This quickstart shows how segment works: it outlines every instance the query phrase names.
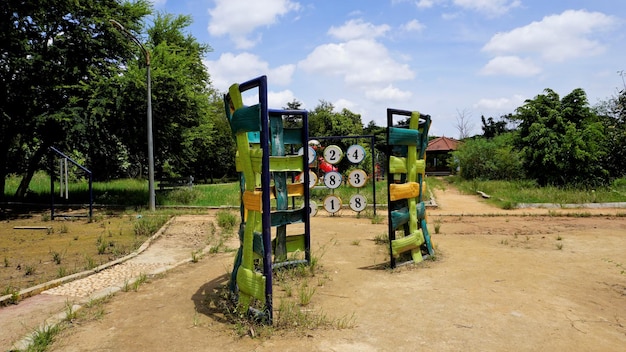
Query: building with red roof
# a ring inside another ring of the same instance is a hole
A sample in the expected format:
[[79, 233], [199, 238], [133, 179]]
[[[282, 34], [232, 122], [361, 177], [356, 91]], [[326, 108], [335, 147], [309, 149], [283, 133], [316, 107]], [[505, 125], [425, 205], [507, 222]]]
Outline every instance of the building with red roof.
[[451, 152], [457, 149], [460, 143], [460, 141], [442, 136], [429, 141], [426, 153], [426, 175], [450, 175], [453, 170], [449, 165], [449, 161], [451, 157]]

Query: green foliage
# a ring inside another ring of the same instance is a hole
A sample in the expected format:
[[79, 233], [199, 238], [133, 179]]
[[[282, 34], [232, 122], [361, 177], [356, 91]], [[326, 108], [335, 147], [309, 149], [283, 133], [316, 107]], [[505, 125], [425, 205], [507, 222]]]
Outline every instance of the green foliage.
[[[87, 140], [94, 142], [93, 136], [85, 139], [86, 131], [98, 122], [91, 120], [94, 116], [85, 110], [94, 92], [87, 88], [92, 80], [106, 81], [118, 75], [118, 59], [133, 55], [127, 50], [130, 45], [126, 39], [116, 37], [107, 19], [114, 18], [123, 18], [129, 29], [135, 30], [149, 11], [149, 2], [144, 0], [128, 2], [84, 0], [80, 1], [51, 0], [37, 6], [29, 2], [4, 2], [0, 7], [0, 40], [3, 44], [3, 53], [0, 57], [0, 80], [10, 87], [0, 102], [0, 188], [4, 188], [5, 173], [19, 173], [25, 176], [16, 192], [19, 198], [25, 196], [32, 174], [42, 166], [43, 159], [52, 144], [68, 151], [80, 146]], [[110, 99], [111, 95], [101, 96]]]
[[583, 188], [570, 187], [544, 186], [538, 185], [536, 181], [530, 180], [516, 180], [512, 181], [496, 180], [487, 181], [485, 180], [462, 180], [459, 176], [446, 177], [447, 182], [451, 182], [463, 192], [469, 194], [476, 194], [477, 189], [491, 195], [490, 201], [496, 203], [500, 206], [506, 208], [512, 208], [521, 203], [541, 203], [564, 204], [599, 203], [610, 202], [622, 202], [626, 201], [626, 179], [623, 178], [615, 180], [608, 186], [599, 187], [591, 190]]
[[157, 231], [167, 222], [168, 218], [167, 216], [157, 215], [159, 216], [153, 216], [141, 217], [135, 222], [134, 227], [134, 232], [137, 237], [145, 237], [152, 236]]
[[363, 126], [360, 115], [356, 114], [345, 108], [340, 112], [335, 112], [335, 108], [332, 103], [320, 99], [320, 104], [313, 109], [309, 114], [309, 132], [310, 136], [338, 136], [363, 135]]
[[518, 108], [513, 118], [519, 120], [519, 136], [517, 143], [521, 150], [527, 175], [542, 185], [570, 185], [574, 184], [594, 186], [607, 183], [609, 174], [602, 164], [605, 155], [603, 126], [588, 104], [585, 92], [581, 89], [576, 89], [562, 99], [552, 90], [546, 89], [544, 94], [539, 95], [531, 100], [527, 100], [523, 106]]
[[226, 210], [221, 210], [216, 213], [218, 227], [219, 225], [224, 231], [229, 232], [234, 228], [238, 221], [237, 216], [233, 212]]
[[519, 154], [513, 147], [512, 142], [514, 137], [514, 133], [505, 133], [490, 139], [479, 137], [467, 140], [461, 144], [458, 150], [452, 152], [454, 168], [460, 167], [460, 175], [464, 178], [469, 180], [474, 179], [502, 179], [506, 180], [519, 179], [523, 177], [522, 161]]
[[626, 163], [623, 161], [626, 160], [626, 89], [619, 92], [617, 96], [611, 97], [608, 101], [600, 103], [595, 108], [603, 123], [605, 136], [604, 140], [607, 151], [604, 158], [603, 163], [612, 178], [617, 178], [626, 176]]

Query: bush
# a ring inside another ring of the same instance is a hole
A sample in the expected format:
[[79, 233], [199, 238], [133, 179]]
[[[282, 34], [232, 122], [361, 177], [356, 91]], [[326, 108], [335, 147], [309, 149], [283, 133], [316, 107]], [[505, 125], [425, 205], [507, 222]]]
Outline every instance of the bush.
[[492, 139], [487, 139], [480, 137], [473, 139], [464, 141], [460, 146], [458, 150], [453, 152], [453, 168], [460, 167], [460, 177], [470, 180], [475, 179], [508, 180], [520, 179], [524, 177], [524, 171], [520, 154], [513, 146], [514, 133], [507, 133], [495, 137]]

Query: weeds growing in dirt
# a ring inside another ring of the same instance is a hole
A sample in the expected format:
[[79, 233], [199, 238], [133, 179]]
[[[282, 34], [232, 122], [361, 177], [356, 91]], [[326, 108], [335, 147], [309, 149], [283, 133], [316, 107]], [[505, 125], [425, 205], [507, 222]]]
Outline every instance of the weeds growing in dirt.
[[75, 309], [73, 303], [72, 303], [68, 300], [66, 300], [65, 305], [65, 316], [64, 320], [68, 322], [71, 322], [77, 318], [77, 313]]
[[299, 293], [299, 302], [300, 306], [306, 306], [310, 304], [312, 298], [316, 291], [316, 287], [309, 287], [308, 282], [306, 281], [300, 286]]
[[556, 247], [558, 250], [562, 250], [563, 246], [563, 242], [558, 242], [556, 243]]
[[139, 288], [142, 284], [147, 282], [148, 279], [146, 274], [145, 273], [141, 273], [138, 278], [135, 279], [132, 285], [132, 287], [133, 291], [137, 292]]
[[152, 235], [158, 231], [167, 221], [169, 217], [164, 215], [157, 216], [141, 217], [135, 223], [134, 228], [134, 232], [137, 237], [148, 237]]
[[24, 275], [27, 276], [33, 275], [35, 273], [36, 269], [34, 265], [26, 265], [25, 268]]
[[191, 262], [193, 263], [197, 263], [202, 257], [202, 252], [201, 250], [191, 251]]
[[7, 300], [3, 302], [6, 304], [16, 304], [18, 303], [20, 298], [18, 289], [10, 285], [0, 292], [0, 296], [10, 295], [10, 298]]
[[383, 217], [377, 214], [372, 217], [371, 222], [373, 224], [379, 224], [383, 223], [384, 219]]
[[66, 268], [61, 266], [61, 267], [58, 268], [58, 275], [57, 273], [58, 278], [61, 278], [67, 276], [67, 270]]
[[219, 210], [216, 215], [218, 225], [223, 231], [227, 232], [231, 232], [234, 228], [238, 221], [236, 215], [232, 212], [228, 210]]
[[52, 259], [54, 263], [58, 265], [61, 264], [62, 259], [63, 255], [62, 257], [61, 253], [55, 251], [53, 252], [52, 253]]
[[439, 218], [434, 220], [434, 228], [435, 234], [439, 234], [440, 233], [441, 223], [441, 218], [440, 220]]
[[389, 244], [389, 237], [388, 233], [385, 233], [377, 235], [373, 238], [375, 244], [380, 245]]
[[86, 270], [90, 270], [96, 267], [97, 265], [93, 257], [89, 256], [90, 255], [85, 255], [85, 262], [86, 260], [85, 268]]
[[47, 350], [48, 346], [53, 342], [55, 337], [61, 332], [62, 328], [58, 323], [54, 325], [45, 325], [41, 327], [36, 329], [33, 333], [31, 337], [31, 343], [26, 350], [28, 352], [36, 352], [43, 351]]

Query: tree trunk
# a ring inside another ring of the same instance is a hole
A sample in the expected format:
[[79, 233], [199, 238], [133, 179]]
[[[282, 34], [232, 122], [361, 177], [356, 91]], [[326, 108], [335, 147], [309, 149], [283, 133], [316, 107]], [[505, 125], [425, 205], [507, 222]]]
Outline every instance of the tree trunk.
[[48, 149], [47, 145], [41, 145], [35, 153], [29, 162], [29, 164], [25, 174], [23, 176], [19, 186], [15, 194], [15, 199], [21, 199], [25, 198], [27, 190], [35, 172], [39, 169], [39, 166], [43, 157]]

